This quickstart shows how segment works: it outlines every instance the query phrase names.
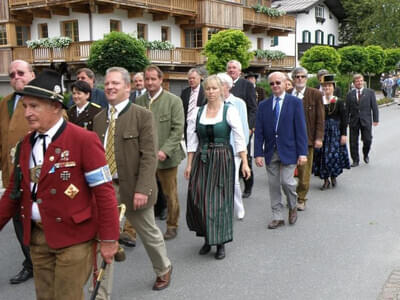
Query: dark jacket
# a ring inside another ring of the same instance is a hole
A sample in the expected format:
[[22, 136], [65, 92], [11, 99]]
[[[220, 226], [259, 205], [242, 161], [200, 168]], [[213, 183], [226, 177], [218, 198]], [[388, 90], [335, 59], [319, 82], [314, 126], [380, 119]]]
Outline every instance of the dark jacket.
[[356, 88], [348, 93], [346, 99], [346, 110], [348, 121], [350, 127], [356, 126], [357, 122], [360, 121], [363, 127], [371, 127], [373, 122], [379, 122], [379, 112], [374, 91], [368, 88], [364, 88], [362, 91], [361, 98], [360, 102], [357, 101]]
[[93, 128], [93, 120], [96, 115], [103, 109], [100, 105], [90, 102], [89, 103], [85, 109], [77, 117], [77, 110], [76, 105], [74, 105], [68, 109], [67, 113], [69, 121], [79, 126], [89, 130], [91, 131]]
[[253, 84], [247, 80], [243, 78], [239, 78], [233, 86], [230, 92], [235, 96], [240, 98], [245, 101], [247, 109], [249, 128], [251, 129], [255, 128], [257, 108], [256, 91]]

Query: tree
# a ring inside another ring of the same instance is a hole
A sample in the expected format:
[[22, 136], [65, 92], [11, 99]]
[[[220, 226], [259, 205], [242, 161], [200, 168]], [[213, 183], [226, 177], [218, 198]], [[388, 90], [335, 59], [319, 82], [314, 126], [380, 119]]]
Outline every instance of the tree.
[[143, 44], [135, 38], [127, 34], [120, 32], [112, 32], [104, 36], [104, 38], [93, 43], [91, 48], [88, 62], [88, 66], [95, 71], [104, 75], [108, 68], [117, 66], [119, 67], [123, 67], [130, 72], [135, 72], [142, 71], [150, 63], [146, 56], [146, 50]]
[[251, 42], [245, 34], [240, 30], [230, 29], [221, 31], [216, 34], [212, 35], [211, 39], [206, 43], [204, 53], [207, 58], [206, 68], [209, 74], [214, 74], [225, 71], [227, 62], [231, 60], [238, 60], [242, 65], [242, 69], [246, 69], [249, 65], [250, 61], [254, 56], [253, 52], [250, 52]]
[[367, 64], [368, 58], [368, 54], [364, 47], [358, 46], [349, 46], [338, 49], [338, 52], [341, 57], [341, 62], [339, 66], [339, 71], [344, 74], [360, 73], [364, 73]]
[[389, 72], [396, 70], [397, 67], [400, 61], [400, 48], [395, 48], [397, 49], [387, 49], [385, 50], [386, 56], [384, 64], [384, 72], [388, 73]]
[[365, 48], [365, 49], [368, 55], [367, 63], [365, 69], [365, 71], [369, 78], [368, 83], [368, 85], [370, 88], [371, 76], [376, 75], [378, 75], [383, 72], [385, 66], [385, 62], [386, 54], [382, 48], [383, 47], [377, 46], [369, 46]]
[[337, 66], [340, 64], [341, 60], [340, 56], [334, 48], [329, 46], [315, 46], [305, 51], [301, 59], [300, 64], [305, 68], [311, 73], [316, 73], [322, 69], [326, 69], [333, 74], [338, 72]]

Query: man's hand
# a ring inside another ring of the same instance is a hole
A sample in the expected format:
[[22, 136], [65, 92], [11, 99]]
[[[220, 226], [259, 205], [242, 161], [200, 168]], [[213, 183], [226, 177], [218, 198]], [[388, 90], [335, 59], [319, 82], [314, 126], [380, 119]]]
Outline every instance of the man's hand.
[[107, 264], [111, 264], [115, 254], [117, 253], [118, 249], [118, 243], [119, 242], [115, 241], [110, 242], [102, 241], [100, 243], [100, 251], [101, 255]]
[[373, 122], [373, 126], [378, 126], [379, 122]]
[[343, 135], [342, 135], [340, 140], [340, 144], [343, 145], [345, 145], [347, 140], [347, 137]]
[[305, 156], [299, 156], [297, 163], [299, 166], [303, 165], [307, 163], [307, 157]]
[[158, 159], [161, 161], [165, 161], [167, 158], [167, 156], [163, 151], [159, 150], [158, 153]]
[[315, 140], [314, 144], [314, 148], [318, 148], [317, 149], [321, 148], [323, 143], [322, 144], [322, 140], [318, 139], [316, 140]]
[[263, 167], [264, 163], [263, 162], [263, 157], [255, 157], [255, 162], [257, 167]]
[[187, 179], [191, 178], [190, 177], [191, 169], [191, 165], [187, 165], [187, 166], [184, 172], [184, 177]]
[[134, 210], [139, 209], [143, 207], [147, 204], [148, 199], [148, 195], [147, 195], [140, 193], [135, 193], [134, 195], [133, 204], [133, 208]]

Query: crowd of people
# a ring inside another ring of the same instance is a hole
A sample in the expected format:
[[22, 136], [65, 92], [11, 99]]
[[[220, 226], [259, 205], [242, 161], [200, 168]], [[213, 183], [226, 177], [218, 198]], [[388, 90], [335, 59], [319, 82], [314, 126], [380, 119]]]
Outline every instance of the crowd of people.
[[[372, 138], [372, 126], [378, 125], [379, 114], [374, 91], [365, 87], [362, 74], [353, 75], [353, 88], [342, 98], [334, 76], [324, 69], [317, 73], [320, 87], [307, 87], [308, 73], [304, 67], [296, 67], [291, 73], [273, 72], [267, 76], [272, 93], [267, 99], [264, 90], [256, 85], [258, 73], [242, 74], [240, 61], [232, 60], [227, 63], [226, 72], [204, 77], [199, 69], [194, 68], [187, 71], [189, 87], [184, 89], [179, 97], [163, 88], [163, 72], [156, 65], [151, 65], [141, 72], [131, 75], [125, 68], [113, 67], [108, 69], [104, 79], [104, 91], [95, 87], [95, 74], [85, 67], [76, 72], [77, 81], [71, 85], [72, 96], [66, 106], [63, 101], [61, 76], [53, 70], [45, 70], [36, 76], [28, 62], [17, 60], [9, 65], [10, 84], [15, 91], [0, 102], [0, 158], [3, 183], [7, 188], [0, 201], [0, 229], [12, 218], [16, 234], [25, 257], [22, 270], [9, 281], [15, 285], [34, 277], [37, 299], [83, 299], [83, 288], [90, 275], [96, 276], [97, 265], [102, 258], [107, 264], [96, 299], [111, 299], [115, 256], [121, 246], [134, 247], [139, 236], [150, 259], [155, 275], [154, 290], [166, 289], [171, 282], [173, 267], [167, 253], [166, 240], [174, 239], [179, 233], [180, 203], [177, 184], [188, 185], [185, 216], [188, 228], [205, 241], [198, 254], [205, 255], [216, 245], [215, 259], [225, 259], [226, 253], [225, 244], [233, 240], [233, 219], [245, 219], [245, 207], [243, 199], [251, 196], [254, 183], [253, 158], [256, 166], [266, 168], [272, 217], [267, 227], [272, 230], [285, 225], [283, 193], [287, 200], [289, 225], [295, 225], [299, 212], [306, 209], [312, 173], [322, 179], [321, 191], [338, 186], [337, 178], [343, 171], [359, 165], [359, 136], [361, 132], [363, 160], [368, 165]], [[178, 168], [187, 155], [184, 177], [189, 181], [177, 183]], [[121, 229], [117, 206], [125, 203], [127, 219]], [[156, 216], [166, 221], [166, 231], [162, 233], [155, 221]], [[347, 127], [349, 127], [351, 164], [347, 148]], [[244, 180], [244, 191], [240, 186], [240, 179]]]

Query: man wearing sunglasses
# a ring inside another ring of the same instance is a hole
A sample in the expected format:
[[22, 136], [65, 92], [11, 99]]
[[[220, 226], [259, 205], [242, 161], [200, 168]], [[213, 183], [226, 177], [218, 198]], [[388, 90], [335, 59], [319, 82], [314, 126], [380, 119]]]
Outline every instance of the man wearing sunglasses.
[[[0, 162], [1, 166], [3, 187], [7, 187], [13, 170], [13, 157], [15, 153], [16, 144], [28, 133], [29, 127], [24, 115], [24, 109], [20, 96], [15, 93], [23, 90], [26, 84], [36, 77], [30, 64], [22, 60], [14, 60], [9, 67], [9, 72], [10, 84], [14, 91], [13, 93], [4, 97], [0, 103]], [[23, 264], [23, 269], [16, 275], [10, 279], [10, 284], [18, 284], [27, 280], [33, 276], [32, 263], [30, 255], [29, 248], [22, 243], [23, 237], [23, 229], [19, 212], [13, 218], [13, 222], [15, 231], [22, 250], [25, 257]]]
[[254, 150], [255, 162], [258, 167], [263, 167], [265, 161], [268, 176], [269, 190], [273, 219], [268, 225], [268, 229], [275, 229], [285, 224], [283, 216], [283, 211], [284, 207], [282, 202], [281, 187], [286, 196], [289, 208], [288, 221], [291, 226], [297, 222], [296, 191], [296, 181], [294, 178], [294, 172], [296, 165], [301, 166], [307, 163], [307, 137], [306, 126], [303, 108], [301, 100], [285, 92], [286, 82], [286, 78], [284, 74], [280, 72], [275, 72], [269, 75], [268, 80], [272, 90], [273, 96], [259, 104], [256, 123]]
[[298, 201], [297, 208], [301, 211], [305, 210], [307, 198], [306, 198], [309, 188], [312, 167], [314, 148], [321, 148], [324, 134], [324, 121], [325, 115], [322, 97], [322, 93], [317, 89], [308, 87], [306, 86], [308, 73], [306, 69], [302, 67], [297, 67], [292, 72], [292, 78], [294, 82], [294, 88], [291, 93], [298, 98], [302, 100], [306, 120], [308, 140], [308, 150], [307, 163], [298, 167], [298, 185], [296, 191], [298, 195]]

